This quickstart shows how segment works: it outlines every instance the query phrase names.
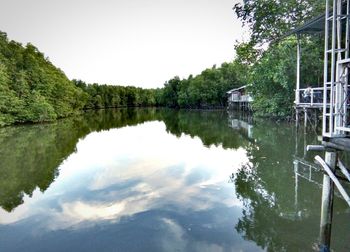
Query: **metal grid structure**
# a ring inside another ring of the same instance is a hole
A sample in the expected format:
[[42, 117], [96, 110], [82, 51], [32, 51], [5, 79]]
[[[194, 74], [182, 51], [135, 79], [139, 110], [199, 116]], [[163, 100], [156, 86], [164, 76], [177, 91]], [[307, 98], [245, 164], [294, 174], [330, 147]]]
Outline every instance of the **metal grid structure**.
[[[349, 4], [349, 0], [331, 0], [332, 7], [330, 5], [329, 0], [326, 0], [325, 23], [325, 39], [324, 74], [323, 110], [323, 120], [322, 135], [327, 138], [340, 137], [344, 137], [346, 132], [350, 132], [350, 127], [347, 121], [348, 89], [348, 69], [350, 65], [349, 50], [349, 22], [350, 18]], [[330, 11], [330, 6], [333, 9]]]

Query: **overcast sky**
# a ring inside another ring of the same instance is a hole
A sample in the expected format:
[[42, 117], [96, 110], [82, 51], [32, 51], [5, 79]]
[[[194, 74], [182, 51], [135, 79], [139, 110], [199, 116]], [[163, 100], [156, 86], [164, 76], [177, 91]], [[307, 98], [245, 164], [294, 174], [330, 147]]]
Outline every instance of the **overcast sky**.
[[165, 81], [177, 75], [184, 79], [191, 74], [197, 75], [206, 68], [233, 60], [234, 54], [234, 48], [235, 40], [241, 40], [246, 36], [232, 8], [238, 0], [85, 0], [0, 0], [0, 30], [6, 32], [9, 38], [25, 44], [30, 41], [52, 61], [55, 65], [63, 70], [70, 79], [81, 79], [89, 83], [97, 82], [118, 85], [132, 85], [142, 87], [161, 87]]

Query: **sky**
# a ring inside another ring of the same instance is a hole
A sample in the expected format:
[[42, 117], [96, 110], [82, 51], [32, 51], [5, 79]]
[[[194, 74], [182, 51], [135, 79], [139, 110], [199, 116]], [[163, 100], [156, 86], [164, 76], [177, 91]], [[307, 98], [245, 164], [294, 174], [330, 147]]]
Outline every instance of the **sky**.
[[234, 46], [237, 40], [241, 41], [248, 36], [247, 31], [243, 29], [232, 8], [239, 0], [82, 0], [0, 0], [0, 30], [8, 34], [9, 39], [25, 44], [29, 42], [36, 46], [56, 66], [63, 70], [69, 79], [80, 79], [89, 83], [95, 83], [117, 85], [130, 85], [147, 88], [161, 87], [168, 80], [175, 76], [186, 78], [191, 74], [196, 75], [215, 64], [219, 66], [224, 62], [232, 61], [234, 57]]

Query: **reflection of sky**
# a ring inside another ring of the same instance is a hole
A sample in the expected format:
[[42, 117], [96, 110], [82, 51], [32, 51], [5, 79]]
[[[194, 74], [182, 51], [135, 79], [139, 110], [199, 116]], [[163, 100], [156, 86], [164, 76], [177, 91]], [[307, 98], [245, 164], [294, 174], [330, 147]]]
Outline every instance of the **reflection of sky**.
[[[101, 249], [101, 245], [108, 250], [112, 245], [116, 248], [132, 250], [144, 250], [147, 246], [153, 251], [189, 250], [202, 251], [239, 250], [257, 250], [255, 245], [242, 239], [234, 230], [234, 226], [241, 213], [241, 203], [235, 196], [233, 184], [228, 183], [229, 176], [248, 160], [244, 149], [226, 150], [219, 146], [204, 147], [199, 138], [193, 138], [184, 135], [178, 138], [165, 132], [165, 124], [159, 122], [152, 122], [133, 127], [128, 127], [91, 134], [77, 144], [77, 151], [61, 164], [59, 176], [46, 192], [42, 193], [37, 189], [31, 198], [26, 196], [23, 204], [10, 213], [0, 210], [0, 227], [1, 237], [0, 242], [6, 250], [26, 248], [37, 250], [39, 243], [42, 250], [61, 250], [68, 246], [82, 248], [81, 240], [92, 236], [95, 243], [84, 250]], [[13, 241], [19, 237], [23, 241], [14, 245]], [[136, 247], [135, 238], [143, 247]], [[145, 235], [151, 239], [145, 240]]]

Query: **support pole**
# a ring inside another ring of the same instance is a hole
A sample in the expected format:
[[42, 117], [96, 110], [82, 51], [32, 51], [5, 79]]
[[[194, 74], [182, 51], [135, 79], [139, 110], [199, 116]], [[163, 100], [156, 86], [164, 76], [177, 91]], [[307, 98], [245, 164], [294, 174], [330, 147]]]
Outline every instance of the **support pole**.
[[[330, 252], [331, 230], [332, 222], [333, 206], [334, 188], [334, 184], [328, 175], [324, 173], [323, 181], [322, 198], [321, 209], [320, 232], [320, 251], [325, 252]], [[337, 152], [326, 151], [325, 156], [325, 161], [328, 166], [334, 171], [336, 166], [337, 156]]]
[[325, 43], [324, 48], [324, 74], [323, 97], [323, 102], [322, 123], [322, 135], [324, 136], [328, 133], [327, 124], [327, 118], [328, 120], [327, 111], [327, 100], [328, 96], [327, 93], [328, 87], [327, 82], [329, 81], [328, 72], [328, 66], [329, 58], [328, 54], [329, 46], [329, 20], [329, 5], [328, 0], [326, 0], [325, 13], [325, 32], [324, 39]]
[[295, 101], [297, 106], [300, 102], [300, 91], [299, 93], [300, 87], [300, 71], [301, 53], [300, 36], [300, 34], [297, 34], [297, 69], [296, 84]]

